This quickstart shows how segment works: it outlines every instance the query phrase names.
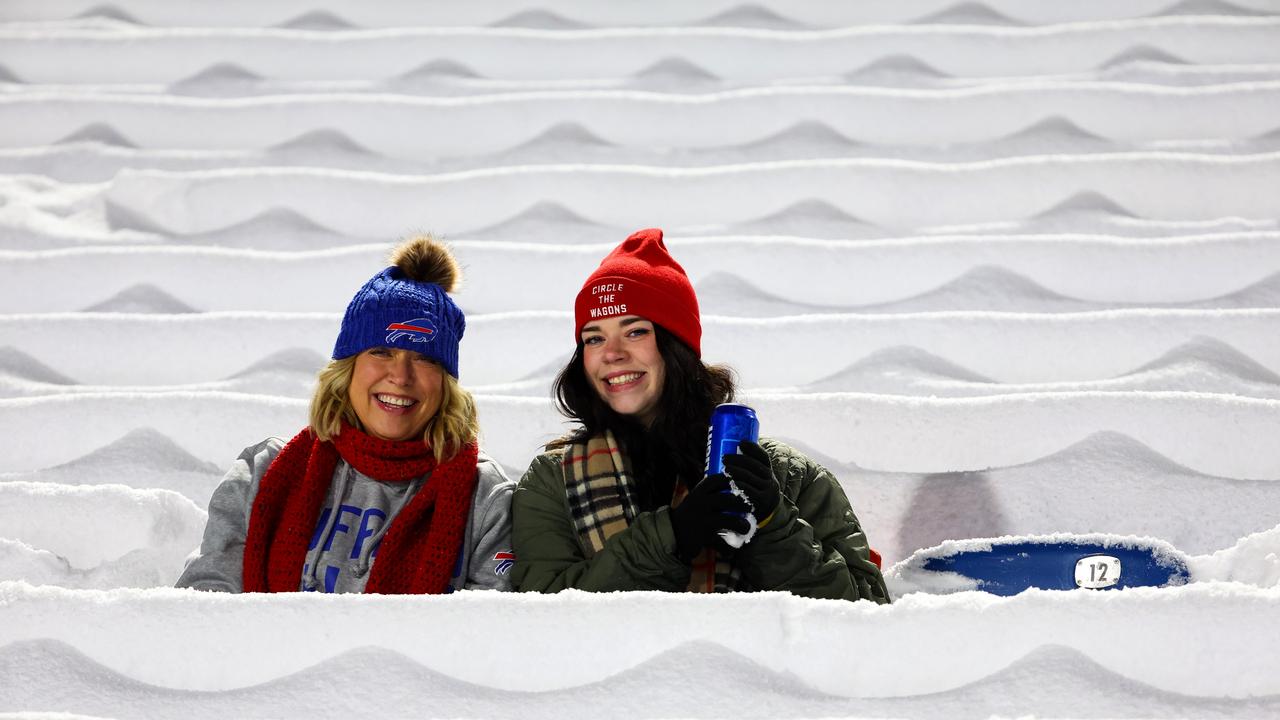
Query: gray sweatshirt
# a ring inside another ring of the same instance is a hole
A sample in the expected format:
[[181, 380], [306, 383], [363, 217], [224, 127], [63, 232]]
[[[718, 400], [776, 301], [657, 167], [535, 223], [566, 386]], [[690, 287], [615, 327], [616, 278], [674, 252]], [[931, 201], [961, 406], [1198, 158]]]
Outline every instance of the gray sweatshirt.
[[[423, 485], [428, 475], [404, 482], [379, 482], [360, 473], [340, 458], [303, 565], [299, 570], [301, 591], [360, 593], [364, 588], [381, 539], [397, 514]], [[285, 443], [280, 438], [269, 438], [243, 451], [210, 498], [209, 516], [201, 546], [189, 560], [176, 586], [203, 590], [241, 592], [244, 547], [253, 502], [264, 474]], [[496, 462], [481, 452], [477, 465], [478, 480], [462, 545], [448, 592], [460, 589], [510, 589], [509, 571], [513, 561], [510, 542], [510, 501], [515, 485]]]

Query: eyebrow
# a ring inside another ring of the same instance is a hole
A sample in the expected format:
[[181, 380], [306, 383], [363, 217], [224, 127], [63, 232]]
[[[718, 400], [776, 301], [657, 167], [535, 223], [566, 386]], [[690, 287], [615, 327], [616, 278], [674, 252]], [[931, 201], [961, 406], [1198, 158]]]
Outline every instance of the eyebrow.
[[[635, 316], [625, 318], [620, 321], [620, 327], [626, 327], [639, 322], [647, 322], [646, 318]], [[590, 332], [600, 332], [599, 326], [594, 324], [590, 324], [584, 326], [580, 331], [580, 335]]]
[[415, 360], [420, 359], [436, 362], [434, 359], [420, 352], [383, 345], [385, 346], [375, 346], [369, 350], [381, 350], [389, 352], [393, 352], [399, 350], [410, 354], [410, 358]]

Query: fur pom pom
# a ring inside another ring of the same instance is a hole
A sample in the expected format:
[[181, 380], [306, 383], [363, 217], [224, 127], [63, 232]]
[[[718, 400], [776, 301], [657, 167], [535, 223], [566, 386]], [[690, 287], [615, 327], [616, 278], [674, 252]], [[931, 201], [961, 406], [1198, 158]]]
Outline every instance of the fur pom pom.
[[431, 235], [421, 235], [409, 239], [403, 242], [393, 250], [390, 259], [391, 264], [397, 267], [411, 280], [436, 284], [448, 293], [452, 293], [460, 283], [462, 275], [461, 269], [449, 248]]

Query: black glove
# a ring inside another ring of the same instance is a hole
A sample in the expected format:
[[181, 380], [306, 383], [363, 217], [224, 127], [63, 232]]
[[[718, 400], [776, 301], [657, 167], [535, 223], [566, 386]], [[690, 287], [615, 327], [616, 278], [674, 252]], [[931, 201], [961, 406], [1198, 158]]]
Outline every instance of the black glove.
[[751, 510], [745, 499], [730, 492], [728, 478], [722, 474], [716, 474], [705, 478], [693, 488], [679, 505], [669, 511], [676, 539], [678, 557], [685, 562], [691, 562], [705, 546], [712, 544], [728, 549], [718, 535], [723, 531], [746, 533], [750, 526], [744, 515]]
[[764, 522], [775, 511], [781, 499], [781, 493], [779, 484], [772, 471], [770, 460], [766, 452], [759, 444], [749, 441], [740, 441], [739, 446], [739, 454], [727, 454], [722, 457], [725, 471], [738, 487], [749, 499], [754, 510], [754, 514], [758, 522]]

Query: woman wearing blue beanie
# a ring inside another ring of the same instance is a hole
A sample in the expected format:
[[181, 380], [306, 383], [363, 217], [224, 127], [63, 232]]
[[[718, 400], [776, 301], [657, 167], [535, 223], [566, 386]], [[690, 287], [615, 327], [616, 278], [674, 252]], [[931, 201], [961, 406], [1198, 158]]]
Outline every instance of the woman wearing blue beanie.
[[199, 552], [189, 562], [177, 586], [229, 592], [292, 592], [443, 593], [465, 588], [509, 589], [510, 497], [514, 486], [497, 463], [478, 452], [476, 410], [471, 396], [458, 383], [458, 348], [465, 329], [465, 316], [449, 295], [460, 279], [459, 267], [447, 248], [429, 236], [403, 242], [391, 255], [392, 265], [375, 275], [357, 292], [347, 308], [330, 363], [321, 371], [310, 407], [310, 425], [288, 442], [273, 437], [245, 449], [210, 499], [208, 522]]

